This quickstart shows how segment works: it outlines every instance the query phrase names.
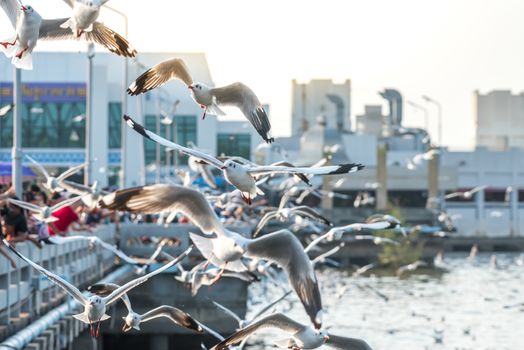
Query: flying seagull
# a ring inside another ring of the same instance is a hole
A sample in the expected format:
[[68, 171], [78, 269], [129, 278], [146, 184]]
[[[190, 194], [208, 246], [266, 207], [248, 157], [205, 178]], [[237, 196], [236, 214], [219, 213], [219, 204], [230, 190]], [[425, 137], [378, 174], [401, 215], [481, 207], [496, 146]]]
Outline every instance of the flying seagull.
[[[199, 333], [202, 333], [202, 326], [188, 314], [181, 310], [172, 306], [164, 305], [157, 307], [143, 314], [139, 314], [133, 311], [126, 293], [121, 297], [129, 313], [123, 318], [125, 322], [122, 329], [125, 333], [132, 329], [140, 330], [140, 324], [149, 321], [153, 319], [162, 317], [167, 318], [177, 325], [187, 328]], [[120, 286], [113, 283], [103, 283], [90, 286], [88, 290], [92, 293], [105, 297], [117, 290]]]
[[329, 334], [325, 331], [319, 331], [312, 328], [308, 325], [304, 325], [295, 321], [281, 313], [276, 313], [267, 316], [238, 331], [223, 341], [213, 347], [211, 350], [220, 350], [227, 349], [229, 346], [237, 343], [252, 335], [260, 329], [269, 328], [277, 328], [289, 334], [289, 338], [275, 342], [278, 347], [290, 349], [314, 349], [324, 345], [338, 349], [345, 350], [371, 350], [371, 347], [364, 341], [360, 339], [335, 336]]
[[[0, 47], [8, 57], [12, 57], [12, 63], [18, 68], [32, 70], [32, 53], [37, 44], [38, 40], [56, 40], [77, 39], [76, 34], [69, 29], [61, 26], [68, 20], [67, 18], [51, 19], [44, 19], [37, 13], [33, 7], [23, 5], [16, 0], [1, 0], [0, 5], [8, 17], [12, 25], [16, 32], [14, 36], [6, 40], [0, 41]], [[94, 22], [91, 31], [85, 33], [84, 38], [89, 42], [95, 42], [105, 47], [111, 52], [124, 57], [134, 57], [137, 53], [129, 44], [126, 39], [116, 33], [99, 22]]]
[[2, 118], [6, 116], [12, 109], [14, 106], [13, 104], [9, 104], [0, 108], [0, 118]]
[[[102, 298], [96, 295], [86, 297], [79, 289], [63, 279], [59, 276], [47, 270], [24, 256], [11, 246], [7, 239], [2, 239], [3, 243], [14, 253], [62, 289], [71, 296], [84, 307], [84, 312], [72, 316], [82, 322], [89, 324], [91, 328], [91, 335], [98, 337], [100, 332], [100, 322], [110, 318], [106, 313], [106, 308], [132, 289], [145, 282], [150, 278], [164, 271], [177, 263], [187, 256], [192, 249], [192, 245], [176, 259], [166, 264], [160, 268], [144, 276], [136, 278], [117, 289], [107, 296]], [[92, 327], [96, 323], [96, 330]]]
[[480, 186], [478, 186], [470, 190], [462, 192], [463, 191], [454, 192], [446, 195], [445, 198], [446, 199], [456, 198], [457, 197], [465, 199], [471, 199], [475, 193], [476, 193], [483, 190], [488, 187], [484, 185]]
[[72, 11], [72, 16], [59, 26], [62, 28], [70, 28], [78, 39], [84, 32], [92, 32], [94, 28], [94, 22], [98, 19], [100, 11], [100, 7], [110, 0], [64, 0], [67, 5], [71, 7]]
[[321, 297], [316, 276], [310, 260], [297, 237], [287, 230], [282, 230], [254, 239], [249, 239], [225, 228], [202, 193], [182, 186], [159, 184], [158, 185], [138, 187], [120, 190], [103, 197], [100, 203], [101, 207], [118, 210], [147, 213], [156, 213], [164, 211], [178, 211], [199, 227], [204, 234], [209, 234], [209, 238], [193, 234], [189, 235], [206, 260], [222, 269], [217, 276], [217, 281], [226, 269], [239, 272], [247, 269], [240, 259], [244, 257], [267, 260], [274, 262], [281, 266], [286, 272], [292, 285], [316, 328], [321, 328], [322, 306]]
[[77, 201], [82, 197], [75, 197], [63, 201], [51, 207], [47, 206], [41, 207], [37, 205], [23, 201], [11, 198], [6, 199], [8, 202], [20, 207], [28, 210], [34, 213], [34, 218], [41, 222], [48, 223], [54, 222], [60, 220], [56, 217], [52, 216], [52, 213], [64, 207], [68, 206]]
[[65, 180], [61, 182], [61, 186], [66, 190], [74, 194], [82, 196], [82, 200], [86, 206], [92, 209], [96, 207], [102, 195], [109, 193], [102, 190], [96, 180], [91, 186], [87, 186], [71, 181]]
[[39, 170], [43, 174], [46, 179], [46, 182], [41, 184], [49, 191], [52, 192], [56, 192], [63, 191], [63, 187], [60, 187], [62, 182], [67, 178], [78, 172], [84, 168], [89, 164], [85, 163], [70, 168], [63, 173], [57, 177], [50, 176], [44, 167], [30, 156], [26, 154], [26, 156]]
[[261, 137], [268, 143], [275, 141], [269, 134], [271, 127], [268, 117], [262, 105], [256, 95], [249, 87], [242, 83], [238, 82], [219, 88], [211, 88], [202, 83], [194, 82], [192, 77], [186, 65], [182, 59], [178, 58], [174, 58], [163, 62], [149, 69], [140, 76], [131, 84], [127, 90], [128, 94], [133, 95], [138, 95], [156, 88], [164, 84], [173, 79], [177, 79], [186, 84], [191, 91], [193, 98], [204, 110], [203, 119], [204, 119], [208, 110], [212, 113], [218, 115], [226, 114], [220, 109], [219, 105], [232, 106], [239, 108], [244, 115], [255, 128]]
[[284, 221], [288, 219], [293, 215], [297, 215], [309, 218], [330, 226], [332, 225], [330, 221], [313, 209], [308, 206], [302, 205], [304, 206], [300, 206], [289, 208], [284, 208], [273, 211], [267, 212], [262, 218], [257, 225], [253, 234], [253, 237], [255, 237], [259, 234], [261, 230], [270, 220], [274, 219], [278, 219]]
[[216, 158], [203, 152], [185, 147], [165, 139], [154, 133], [146, 129], [128, 116], [124, 116], [124, 119], [130, 127], [143, 136], [167, 147], [175, 149], [187, 155], [196, 157], [223, 171], [227, 181], [241, 191], [246, 203], [251, 204], [251, 200], [259, 194], [263, 193], [256, 185], [254, 177], [264, 175], [279, 173], [323, 175], [339, 175], [357, 171], [362, 169], [363, 165], [353, 163], [329, 166], [317, 167], [296, 167], [274, 166], [262, 166], [252, 163], [244, 165], [229, 159], [223, 162]]

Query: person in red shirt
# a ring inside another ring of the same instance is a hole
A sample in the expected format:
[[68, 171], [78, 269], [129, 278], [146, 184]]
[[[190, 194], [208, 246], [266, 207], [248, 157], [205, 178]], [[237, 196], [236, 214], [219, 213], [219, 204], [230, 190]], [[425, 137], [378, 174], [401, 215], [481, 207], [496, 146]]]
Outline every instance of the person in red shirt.
[[[80, 224], [80, 218], [75, 210], [82, 205], [82, 201], [78, 199], [78, 201], [68, 206], [62, 208], [53, 212], [51, 215], [59, 219], [57, 221], [49, 223], [48, 226], [48, 230], [49, 236], [53, 236], [57, 234], [63, 236], [65, 236], [69, 230], [70, 226], [73, 225], [73, 230], [85, 230], [90, 231], [90, 229], [84, 225]], [[61, 196], [57, 198], [53, 197], [53, 202], [50, 206], [58, 203], [64, 200]]]

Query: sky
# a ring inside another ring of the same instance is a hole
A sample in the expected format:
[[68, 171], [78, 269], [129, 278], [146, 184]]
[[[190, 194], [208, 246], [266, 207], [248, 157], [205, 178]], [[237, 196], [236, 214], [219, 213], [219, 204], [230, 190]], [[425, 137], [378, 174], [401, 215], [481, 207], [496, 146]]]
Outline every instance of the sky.
[[[200, 0], [194, 1], [149, 0], [145, 1], [111, 0], [107, 4], [125, 12], [129, 19], [129, 40], [138, 51], [187, 52], [206, 52], [213, 80], [219, 86], [241, 80], [255, 91], [262, 103], [270, 103], [274, 136], [284, 136], [290, 133], [291, 105], [291, 80], [306, 81], [317, 78], [330, 78], [336, 81], [352, 80], [352, 117], [363, 112], [365, 104], [384, 104], [377, 92], [385, 87], [398, 88], [406, 99], [424, 105], [420, 95], [426, 94], [443, 105], [443, 143], [454, 149], [467, 149], [474, 145], [474, 126], [473, 91], [485, 93], [494, 89], [512, 90], [515, 94], [524, 90], [524, 20], [524, 0], [332, 0], [315, 1], [303, 0]], [[68, 16], [69, 8], [60, 0], [26, 0], [45, 18]], [[405, 104], [405, 126], [424, 126], [423, 114]], [[123, 34], [123, 19], [105, 9], [99, 19], [112, 28]], [[37, 50], [78, 50], [80, 46], [74, 43], [62, 42], [56, 44], [40, 43]], [[435, 107], [428, 105], [430, 115], [430, 133], [437, 139], [437, 113]], [[3, 14], [0, 18], [0, 31], [7, 39], [13, 31]]]

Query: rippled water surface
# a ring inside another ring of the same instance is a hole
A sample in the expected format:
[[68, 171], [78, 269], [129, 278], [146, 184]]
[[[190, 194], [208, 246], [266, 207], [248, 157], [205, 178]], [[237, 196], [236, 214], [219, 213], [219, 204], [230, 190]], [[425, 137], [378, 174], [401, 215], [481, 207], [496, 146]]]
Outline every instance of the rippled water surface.
[[[473, 261], [469, 261], [466, 255], [445, 256], [444, 264], [448, 273], [414, 274], [400, 279], [396, 277], [351, 277], [351, 272], [327, 268], [318, 271], [318, 276], [322, 284], [323, 303], [325, 308], [324, 321], [330, 332], [339, 335], [364, 338], [374, 349], [384, 350], [439, 349], [524, 349], [524, 288], [522, 256], [510, 254], [497, 254], [497, 269], [490, 265], [490, 255], [480, 255]], [[251, 286], [252, 303], [248, 318], [268, 300], [282, 295], [281, 289], [269, 283]], [[249, 349], [271, 348], [274, 340], [285, 338], [285, 334], [267, 330], [251, 337]], [[308, 320], [299, 301], [295, 296], [279, 305], [276, 311], [282, 311], [304, 324]]]

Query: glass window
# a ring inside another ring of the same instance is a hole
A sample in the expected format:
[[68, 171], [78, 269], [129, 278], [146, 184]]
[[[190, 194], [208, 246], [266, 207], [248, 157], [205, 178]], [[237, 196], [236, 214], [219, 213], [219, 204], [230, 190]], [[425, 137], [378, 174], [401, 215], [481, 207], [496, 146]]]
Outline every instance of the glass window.
[[248, 159], [250, 159], [251, 155], [251, 134], [225, 134], [221, 133], [217, 135], [217, 155], [238, 156]]
[[121, 148], [122, 120], [122, 113], [121, 102], [110, 102], [108, 108], [108, 148], [112, 149], [116, 149]]

